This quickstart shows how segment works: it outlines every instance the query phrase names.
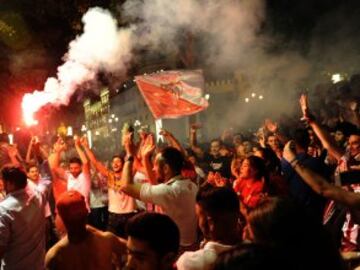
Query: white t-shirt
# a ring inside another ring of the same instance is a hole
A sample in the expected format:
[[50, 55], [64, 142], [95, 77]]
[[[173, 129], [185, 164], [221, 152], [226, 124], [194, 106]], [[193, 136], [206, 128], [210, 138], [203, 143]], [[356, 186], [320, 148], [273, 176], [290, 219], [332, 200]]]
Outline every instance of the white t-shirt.
[[86, 205], [88, 210], [90, 211], [90, 205], [89, 200], [90, 196], [91, 182], [90, 176], [85, 174], [82, 171], [76, 178], [69, 172], [67, 172], [67, 190], [75, 190], [82, 194], [85, 198]]
[[179, 228], [180, 232], [180, 246], [188, 246], [194, 244], [196, 241], [197, 218], [195, 212], [195, 202], [198, 189], [196, 185], [191, 181], [187, 179], [181, 179], [180, 175], [171, 179], [166, 183], [156, 185], [152, 185], [148, 183], [143, 184], [140, 191], [140, 198], [142, 201], [152, 203], [157, 205], [156, 212], [160, 212], [166, 214], [172, 218]]
[[187, 252], [183, 253], [177, 261], [176, 264], [178, 270], [209, 270], [213, 269], [214, 264], [219, 254], [232, 248], [234, 246], [228, 245], [224, 245], [217, 242], [210, 241], [205, 244], [203, 248], [194, 252]]
[[[108, 210], [110, 213], [121, 214], [131, 213], [135, 211], [136, 210], [136, 206], [135, 199], [132, 197], [126, 194], [122, 191], [118, 189], [116, 184], [112, 185], [108, 185]], [[108, 176], [108, 182], [112, 182], [113, 181], [117, 182], [120, 181], [120, 177], [115, 176], [114, 172], [110, 172]]]
[[[51, 212], [49, 202], [47, 201], [45, 205], [45, 218], [49, 217], [51, 216]], [[34, 182], [29, 179], [28, 178], [27, 184], [30, 189], [34, 191], [35, 190], [37, 186]]]

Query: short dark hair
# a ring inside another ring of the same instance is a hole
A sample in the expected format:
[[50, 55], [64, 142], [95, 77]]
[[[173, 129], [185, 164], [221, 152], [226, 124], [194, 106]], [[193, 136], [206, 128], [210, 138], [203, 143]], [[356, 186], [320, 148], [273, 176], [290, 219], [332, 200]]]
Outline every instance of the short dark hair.
[[296, 129], [294, 132], [294, 140], [297, 145], [306, 150], [307, 150], [308, 147], [310, 143], [310, 139], [308, 131], [305, 129]]
[[118, 158], [122, 161], [124, 161], [123, 155], [122, 157], [120, 154], [115, 154], [117, 155], [113, 155], [111, 161], [112, 161], [116, 158]]
[[72, 157], [71, 159], [70, 157], [69, 164], [74, 163], [78, 163], [76, 164], [82, 165], [82, 162], [80, 158], [76, 157]]
[[32, 161], [30, 162], [28, 162], [25, 167], [26, 169], [27, 174], [30, 170], [30, 169], [34, 167], [39, 168], [37, 163]]
[[255, 179], [262, 179], [263, 177], [265, 178], [265, 182], [267, 182], [268, 178], [268, 172], [266, 167], [265, 162], [262, 158], [255, 156], [250, 156], [246, 158], [249, 162], [250, 163], [250, 167], [256, 171], [255, 175]]
[[4, 181], [13, 183], [15, 186], [17, 188], [22, 189], [20, 188], [25, 188], [27, 184], [27, 176], [25, 172], [21, 169], [17, 167], [12, 166], [10, 167], [6, 167], [2, 169], [2, 177]]
[[238, 213], [240, 212], [238, 196], [232, 188], [208, 186], [201, 188], [198, 192], [196, 196], [196, 203], [205, 211], [211, 215], [215, 215], [223, 213]]
[[153, 251], [161, 257], [171, 252], [176, 253], [178, 252], [180, 243], [180, 233], [178, 228], [175, 223], [169, 216], [157, 213], [152, 213], [144, 212], [136, 215], [129, 220], [126, 229], [127, 235], [141, 241], [145, 241], [150, 247]]
[[177, 149], [173, 147], [166, 147], [160, 151], [162, 159], [164, 162], [165, 163], [169, 165], [169, 166], [175, 174], [180, 174], [182, 169], [183, 168], [185, 159], [184, 158], [182, 153]]

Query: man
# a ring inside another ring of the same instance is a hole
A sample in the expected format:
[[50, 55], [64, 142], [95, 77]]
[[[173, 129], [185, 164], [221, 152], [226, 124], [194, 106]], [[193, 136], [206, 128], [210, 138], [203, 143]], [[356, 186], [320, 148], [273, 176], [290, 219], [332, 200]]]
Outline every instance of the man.
[[196, 198], [196, 211], [199, 226], [205, 238], [200, 250], [193, 252], [186, 252], [177, 260], [177, 270], [192, 270], [199, 269], [203, 270], [212, 269], [218, 255], [221, 253], [230, 249], [241, 242], [241, 236], [238, 230], [238, 222], [240, 210], [237, 194], [231, 189], [223, 187], [206, 187], [199, 191]]
[[49, 171], [47, 161], [41, 167], [41, 179], [36, 188], [32, 189], [27, 187], [27, 176], [21, 169], [14, 167], [5, 167], [2, 171], [2, 176], [5, 190], [7, 194], [6, 198], [0, 203], [0, 247], [1, 269], [21, 270], [26, 269], [42, 270], [45, 256], [45, 218], [44, 211], [51, 184]]
[[140, 213], [130, 219], [127, 228], [128, 239], [127, 242], [128, 253], [127, 260], [127, 269], [132, 270], [169, 270], [174, 269], [174, 265], [179, 248], [179, 229], [171, 218], [165, 215], [154, 213]]
[[[188, 179], [184, 179], [180, 174], [184, 164], [184, 158], [180, 151], [172, 147], [166, 147], [156, 155], [155, 159], [154, 170], [159, 184], [153, 185], [149, 183], [134, 183], [132, 174], [135, 149], [132, 139], [132, 135], [128, 135], [125, 139], [125, 147], [127, 155], [123, 171], [123, 191], [134, 198], [139, 199], [145, 202], [156, 204], [156, 211], [169, 215], [176, 223], [180, 230], [180, 246], [184, 250], [193, 248], [196, 243], [196, 225], [195, 202], [197, 187], [195, 183]], [[147, 152], [142, 154], [146, 156]], [[149, 151], [152, 151], [149, 146]]]
[[109, 213], [107, 230], [112, 232], [121, 237], [125, 237], [125, 229], [127, 220], [133, 216], [137, 213], [136, 208], [135, 199], [131, 197], [124, 193], [121, 189], [121, 181], [123, 165], [123, 158], [118, 155], [113, 156], [112, 160], [111, 165], [112, 170], [110, 170], [100, 162], [96, 158], [94, 154], [89, 147], [88, 143], [86, 139], [81, 140], [82, 145], [84, 148], [85, 152], [96, 169], [100, 174], [107, 178], [108, 192], [108, 209]]
[[[56, 243], [57, 239], [57, 238], [54, 232], [54, 224], [52, 219], [52, 215], [50, 207], [49, 201], [47, 201], [45, 206], [45, 210], [46, 226], [46, 249], [48, 250], [52, 245]], [[40, 174], [38, 166], [34, 163], [30, 163], [26, 168], [28, 181], [27, 183], [28, 187], [34, 190], [36, 189], [36, 188], [39, 184], [40, 178]]]
[[[288, 184], [290, 194], [292, 198], [300, 204], [307, 208], [310, 213], [321, 222], [326, 201], [323, 197], [315, 193], [301, 178], [286, 160], [283, 157], [281, 160], [281, 166], [284, 177]], [[307, 151], [310, 141], [309, 135], [307, 129], [297, 129], [294, 133], [294, 144], [296, 151], [296, 157], [304, 164], [313, 170], [327, 178], [326, 168], [323, 162], [320, 158], [314, 158], [308, 155]]]
[[190, 130], [190, 145], [193, 152], [202, 160], [207, 164], [209, 172], [215, 173], [218, 172], [223, 177], [229, 179], [231, 176], [231, 158], [228, 156], [222, 156], [221, 151], [224, 147], [222, 141], [219, 139], [213, 139], [210, 144], [210, 149], [209, 153], [205, 153], [197, 144], [196, 137], [196, 131], [199, 127], [193, 124]]
[[[331, 155], [336, 159], [338, 164], [335, 173], [335, 183], [340, 184], [340, 175], [341, 173], [360, 169], [360, 135], [359, 131], [353, 131], [348, 138], [348, 146], [346, 150], [339, 148], [332, 139], [330, 134], [323, 129], [316, 120], [309, 109], [307, 97], [306, 95], [302, 95], [300, 99], [300, 106], [303, 114], [303, 118], [311, 127], [323, 146], [328, 152]], [[344, 225], [342, 229], [343, 235], [341, 242], [341, 251], [350, 251], [359, 250], [360, 246], [360, 226], [359, 222], [355, 222], [356, 217], [354, 217], [351, 211], [347, 211]], [[331, 202], [326, 208], [324, 218], [324, 223], [331, 219], [331, 215], [334, 213], [335, 203]], [[360, 184], [353, 184], [348, 186], [353, 192], [360, 193]]]
[[282, 150], [280, 144], [280, 142], [276, 135], [272, 135], [274, 134], [267, 136], [267, 144], [270, 148], [276, 154], [279, 159], [281, 159], [282, 155]]
[[64, 224], [67, 231], [67, 235], [48, 251], [46, 255], [45, 264], [47, 269], [55, 270], [57, 269], [66, 270], [70, 269], [85, 270], [97, 269], [108, 270], [114, 269], [112, 263], [114, 255], [119, 262], [126, 253], [126, 241], [117, 237], [109, 232], [102, 232], [86, 225], [88, 212], [84, 196], [76, 191], [72, 190], [62, 194], [57, 203], [57, 208], [61, 219]]
[[89, 211], [90, 211], [90, 205], [89, 201], [90, 195], [91, 181], [89, 164], [86, 156], [81, 147], [79, 138], [75, 138], [75, 147], [78, 154], [81, 158], [74, 157], [69, 160], [69, 171], [65, 171], [60, 165], [60, 156], [62, 152], [66, 149], [65, 143], [60, 139], [55, 143], [54, 148], [54, 152], [53, 156], [49, 157], [51, 168], [54, 175], [61, 180], [66, 182], [67, 190], [75, 190], [81, 193], [85, 198], [86, 204]]

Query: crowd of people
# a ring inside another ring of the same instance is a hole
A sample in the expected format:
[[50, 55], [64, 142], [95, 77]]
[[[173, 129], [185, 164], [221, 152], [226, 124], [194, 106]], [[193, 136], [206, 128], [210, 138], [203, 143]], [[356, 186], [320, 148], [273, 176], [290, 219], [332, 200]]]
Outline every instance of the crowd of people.
[[31, 139], [24, 158], [18, 146], [9, 144], [7, 133], [0, 134], [0, 164], [2, 168], [0, 191], [0, 247], [1, 269], [142, 269], [146, 270], [245, 269], [354, 269], [360, 264], [360, 119], [357, 97], [342, 99], [337, 106], [338, 115], [322, 113], [323, 108], [310, 108], [307, 95], [301, 95], [299, 110], [303, 117], [276, 122], [267, 118], [255, 134], [225, 132], [221, 137], [213, 139], [207, 147], [197, 141], [197, 132], [201, 125], [192, 125], [186, 147], [176, 139], [176, 135], [164, 130], [160, 131], [168, 145], [157, 145], [153, 134], [142, 131], [136, 139], [133, 132], [124, 133], [122, 140], [124, 154], [115, 153], [105, 161], [90, 147], [86, 137], [58, 138], [49, 148], [35, 136]]

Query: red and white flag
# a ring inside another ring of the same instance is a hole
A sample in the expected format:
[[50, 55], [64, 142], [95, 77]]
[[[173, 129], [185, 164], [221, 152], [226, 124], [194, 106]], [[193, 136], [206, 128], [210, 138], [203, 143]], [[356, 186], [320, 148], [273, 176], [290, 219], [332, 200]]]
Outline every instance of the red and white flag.
[[135, 77], [137, 85], [155, 119], [164, 118], [178, 118], [182, 116], [192, 115], [201, 111], [208, 107], [208, 101], [203, 97], [204, 87], [205, 84], [203, 74], [201, 70], [177, 70], [175, 71], [164, 71], [164, 72], [138, 76]]

